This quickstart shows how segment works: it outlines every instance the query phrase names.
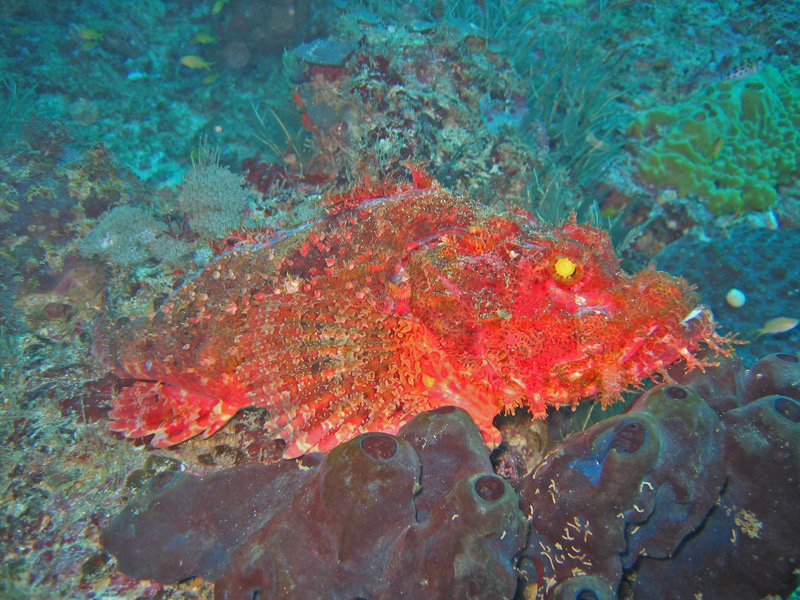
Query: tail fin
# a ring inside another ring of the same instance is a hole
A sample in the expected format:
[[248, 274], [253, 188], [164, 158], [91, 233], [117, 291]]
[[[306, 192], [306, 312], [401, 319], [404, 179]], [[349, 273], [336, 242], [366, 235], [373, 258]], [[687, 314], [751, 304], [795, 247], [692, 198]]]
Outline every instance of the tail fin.
[[109, 428], [131, 438], [137, 438], [154, 435], [150, 445], [160, 448], [180, 443], [199, 434], [208, 437], [221, 428], [238, 411], [238, 407], [227, 405], [219, 399], [171, 385], [158, 382], [138, 381], [123, 391], [114, 401], [113, 410], [108, 414], [112, 421]]

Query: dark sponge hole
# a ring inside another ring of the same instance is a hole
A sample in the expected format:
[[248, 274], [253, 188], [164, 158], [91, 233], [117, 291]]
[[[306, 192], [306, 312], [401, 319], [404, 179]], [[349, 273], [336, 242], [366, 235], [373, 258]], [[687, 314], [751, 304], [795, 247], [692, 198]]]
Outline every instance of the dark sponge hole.
[[665, 391], [668, 396], [676, 400], [682, 400], [688, 398], [688, 392], [684, 388], [677, 386], [668, 386]]
[[396, 439], [388, 435], [382, 434], [378, 434], [368, 436], [362, 439], [360, 443], [362, 449], [367, 455], [376, 460], [388, 460], [395, 456], [398, 446]]
[[448, 406], [443, 406], [432, 410], [431, 412], [435, 414], [445, 415], [446, 414], [450, 414], [456, 411], [456, 407], [451, 405], [446, 405]]
[[619, 453], [623, 453], [632, 454], [639, 450], [646, 438], [647, 432], [644, 426], [637, 422], [632, 422], [627, 424], [618, 431], [610, 447]]
[[593, 590], [585, 589], [580, 589], [577, 593], [574, 600], [599, 600], [597, 594]]
[[800, 358], [796, 355], [787, 353], [780, 353], [775, 355], [779, 360], [790, 363], [796, 363], [800, 362]]
[[800, 404], [796, 401], [790, 398], [784, 396], [780, 396], [774, 399], [774, 407], [776, 412], [790, 421], [796, 423], [800, 422]]
[[169, 485], [176, 479], [177, 475], [174, 471], [164, 471], [154, 476], [150, 481], [150, 486], [152, 490], [160, 490], [165, 488]]
[[503, 497], [505, 490], [505, 484], [499, 477], [492, 475], [485, 475], [475, 481], [475, 490], [479, 497], [486, 501], [491, 502], [496, 501]]

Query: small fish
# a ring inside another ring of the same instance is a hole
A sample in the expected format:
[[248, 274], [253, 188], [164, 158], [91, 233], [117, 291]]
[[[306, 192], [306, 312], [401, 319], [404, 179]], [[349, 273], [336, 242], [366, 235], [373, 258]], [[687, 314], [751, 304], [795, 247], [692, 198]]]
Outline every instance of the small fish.
[[710, 165], [719, 155], [724, 145], [724, 137], [717, 137], [712, 144], [709, 149], [707, 153], [707, 161]]
[[703, 315], [707, 310], [706, 306], [701, 305], [697, 305], [679, 322], [684, 325], [699, 316]]
[[209, 85], [215, 82], [219, 77], [219, 73], [212, 73], [203, 78], [202, 83], [205, 85]]
[[213, 6], [212, 9], [211, 14], [214, 15], [219, 13], [222, 9], [228, 2], [230, 0], [217, 0]]
[[84, 27], [78, 30], [78, 35], [83, 39], [87, 41], [100, 41], [103, 37], [103, 32], [93, 28], [88, 27]]
[[604, 207], [600, 212], [600, 216], [608, 218], [612, 218], [619, 214], [620, 211], [619, 208], [613, 207]]
[[792, 330], [800, 323], [799, 319], [787, 317], [776, 317], [765, 322], [761, 328], [757, 330], [756, 339], [762, 335], [774, 335]]
[[585, 141], [592, 146], [593, 150], [602, 151], [607, 151], [611, 149], [610, 145], [602, 139], [597, 138], [595, 134], [591, 131], [588, 131], [585, 136]]
[[210, 70], [210, 67], [215, 63], [210, 63], [206, 61], [202, 58], [196, 55], [187, 55], [180, 58], [180, 63], [185, 66], [194, 69], [203, 69]]
[[723, 75], [722, 80], [737, 80], [759, 72], [762, 67], [762, 62], [748, 59], [733, 66], [728, 72]]
[[214, 36], [206, 32], [199, 32], [192, 37], [189, 41], [190, 44], [208, 44], [217, 42], [217, 38]]

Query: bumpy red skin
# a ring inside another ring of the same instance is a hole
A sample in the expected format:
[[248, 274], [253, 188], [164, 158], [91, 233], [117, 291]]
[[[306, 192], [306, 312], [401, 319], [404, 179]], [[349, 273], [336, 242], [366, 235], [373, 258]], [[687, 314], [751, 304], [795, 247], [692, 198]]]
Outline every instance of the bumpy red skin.
[[[491, 446], [500, 440], [491, 420], [497, 413], [525, 405], [535, 417], [544, 417], [546, 407], [574, 404], [597, 393], [604, 403], [683, 356], [689, 361], [700, 343], [719, 343], [709, 311], [696, 307], [697, 298], [684, 281], [650, 269], [631, 276], [620, 269], [606, 233], [571, 221], [555, 230], [521, 210], [499, 215], [448, 193], [424, 178], [416, 177], [415, 185], [355, 193], [333, 199], [331, 214], [317, 224], [265, 244], [237, 247], [213, 262], [175, 292], [151, 318], [122, 328], [97, 332], [95, 353], [121, 377], [141, 379], [115, 399], [111, 428], [131, 438], [155, 434], [151, 444], [160, 447], [178, 443], [198, 434], [211, 435], [244, 406], [267, 407], [276, 436], [286, 439], [286, 458], [314, 450], [324, 451], [366, 430], [393, 432], [419, 412], [449, 404], [468, 410]], [[578, 267], [573, 276], [558, 276], [554, 263], [565, 256]]]

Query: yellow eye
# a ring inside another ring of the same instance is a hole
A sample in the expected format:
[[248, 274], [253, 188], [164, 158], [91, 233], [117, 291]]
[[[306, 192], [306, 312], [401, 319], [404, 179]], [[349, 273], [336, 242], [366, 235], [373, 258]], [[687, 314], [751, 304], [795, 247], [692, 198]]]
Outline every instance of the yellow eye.
[[563, 255], [557, 255], [550, 258], [550, 266], [552, 275], [555, 280], [562, 284], [570, 285], [575, 283], [581, 279], [583, 273], [583, 269], [580, 262]]
[[556, 274], [564, 278], [568, 278], [574, 275], [577, 270], [577, 265], [571, 259], [564, 257], [557, 259], [554, 265], [554, 269]]

